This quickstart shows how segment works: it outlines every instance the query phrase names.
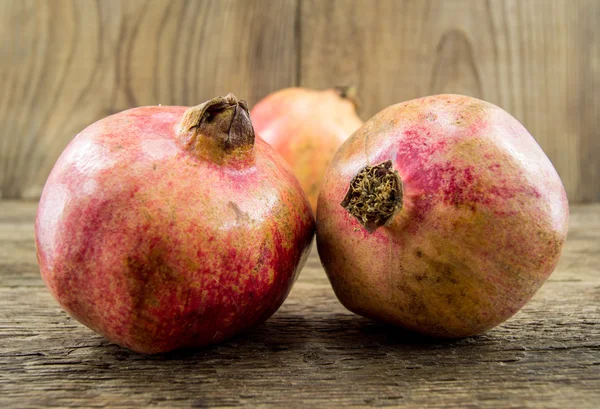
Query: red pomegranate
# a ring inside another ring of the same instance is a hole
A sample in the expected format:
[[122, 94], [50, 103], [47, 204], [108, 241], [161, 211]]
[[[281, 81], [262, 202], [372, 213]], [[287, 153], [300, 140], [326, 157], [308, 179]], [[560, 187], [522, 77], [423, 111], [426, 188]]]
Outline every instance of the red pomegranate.
[[343, 305], [353, 312], [436, 337], [462, 337], [477, 334], [496, 326], [516, 313], [534, 294], [555, 268], [567, 233], [568, 203], [560, 178], [540, 147], [519, 122], [497, 106], [470, 97], [455, 95], [436, 95], [394, 105], [378, 113], [348, 139], [338, 151], [325, 177], [319, 198], [317, 216], [317, 241], [319, 254], [335, 292]]
[[306, 197], [287, 164], [267, 143], [255, 137], [246, 104], [230, 94], [191, 108], [154, 106], [131, 109], [100, 120], [77, 135], [63, 153], [49, 176], [40, 201], [36, 223], [37, 254], [42, 276], [50, 291], [64, 309], [82, 323], [118, 344], [142, 353], [158, 353], [184, 347], [194, 347], [217, 342], [263, 322], [273, 314], [283, 302], [306, 258], [314, 230], [314, 220]]
[[320, 91], [303, 88], [287, 88], [269, 95], [257, 104], [251, 111], [251, 116], [256, 132], [279, 152], [291, 166], [302, 187], [307, 194], [313, 210], [316, 210], [316, 204], [322, 178], [337, 149], [363, 123], [356, 113], [354, 98], [355, 90], [351, 86]]

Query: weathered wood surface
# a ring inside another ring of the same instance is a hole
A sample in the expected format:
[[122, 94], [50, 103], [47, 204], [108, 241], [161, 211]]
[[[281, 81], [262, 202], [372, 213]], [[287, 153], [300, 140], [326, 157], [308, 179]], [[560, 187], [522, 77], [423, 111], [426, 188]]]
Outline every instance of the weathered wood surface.
[[191, 105], [231, 91], [251, 104], [278, 88], [297, 85], [320, 88], [353, 83], [358, 86], [364, 120], [388, 105], [424, 95], [443, 92], [462, 93], [486, 99], [508, 110], [530, 130], [558, 169], [572, 202], [600, 200], [600, 60], [600, 1], [596, 0], [265, 0], [124, 0], [0, 0], [0, 198], [38, 198], [50, 169], [69, 140], [84, 127], [108, 114], [138, 105], [166, 104]]
[[418, 336], [350, 314], [337, 302], [314, 252], [285, 304], [265, 325], [223, 344], [201, 350], [177, 352], [162, 356], [141, 356], [111, 344], [64, 314], [43, 286], [36, 265], [32, 226], [36, 203], [0, 202], [0, 408], [64, 407], [98, 407], [121, 408], [144, 407], [299, 407], [386, 406], [420, 408], [598, 408], [600, 401], [600, 205], [573, 206], [568, 242], [557, 270], [530, 303], [508, 322], [481, 336], [453, 341], [438, 341]]
[[68, 142], [86, 126], [105, 116], [134, 106], [151, 105], [195, 105], [213, 97], [231, 92], [254, 103], [270, 92], [288, 86], [297, 80], [297, 55], [295, 35], [297, 0], [225, 0], [213, 1], [151, 0], [21, 0], [17, 1], [3, 0], [0, 6], [0, 197], [9, 198], [20, 197], [37, 198], [54, 163]]
[[364, 106], [363, 116], [367, 118], [388, 105], [426, 95], [442, 93], [458, 93], [477, 97], [499, 105], [520, 120], [537, 140], [555, 165], [572, 201], [600, 201], [600, 142], [598, 113], [600, 108], [600, 2], [596, 0], [503, 0], [499, 1], [445, 0], [404, 1], [392, 0], [363, 1], [359, 0], [303, 0], [301, 4], [301, 85], [320, 88], [336, 82], [356, 84]]

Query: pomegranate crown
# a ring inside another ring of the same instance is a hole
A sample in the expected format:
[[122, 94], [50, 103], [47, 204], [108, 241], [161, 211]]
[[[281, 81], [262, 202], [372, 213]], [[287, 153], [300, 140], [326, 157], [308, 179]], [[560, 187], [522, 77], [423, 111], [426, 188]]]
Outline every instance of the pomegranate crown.
[[254, 146], [255, 135], [248, 111], [248, 106], [245, 101], [237, 99], [234, 94], [230, 93], [225, 96], [214, 98], [196, 106], [188, 108], [184, 113], [179, 124], [178, 134], [181, 141], [187, 149], [196, 151], [203, 150], [207, 144], [219, 149], [225, 154], [234, 150], [249, 150]]

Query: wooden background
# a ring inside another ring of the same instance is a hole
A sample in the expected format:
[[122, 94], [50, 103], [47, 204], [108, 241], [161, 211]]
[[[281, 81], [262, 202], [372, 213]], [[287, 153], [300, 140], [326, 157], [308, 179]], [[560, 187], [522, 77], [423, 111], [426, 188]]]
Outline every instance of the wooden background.
[[0, 0], [0, 198], [37, 198], [56, 159], [69, 140], [88, 124], [109, 114], [137, 105], [164, 104], [191, 105], [230, 91], [252, 104], [276, 89], [296, 85], [320, 88], [343, 84], [357, 84], [362, 103], [361, 116], [365, 119], [390, 104], [429, 94], [451, 92], [477, 96], [499, 105], [521, 120], [539, 142], [558, 169], [572, 202], [600, 201], [600, 29], [600, 1], [596, 0], [218, 0], [207, 1], [159, 0]]

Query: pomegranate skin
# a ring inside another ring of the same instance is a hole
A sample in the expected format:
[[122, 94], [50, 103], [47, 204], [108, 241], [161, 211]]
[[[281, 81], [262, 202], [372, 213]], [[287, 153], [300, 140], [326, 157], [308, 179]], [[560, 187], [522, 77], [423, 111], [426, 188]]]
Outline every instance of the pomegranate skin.
[[[546, 155], [524, 127], [510, 115], [495, 105], [469, 97], [456, 95], [435, 95], [390, 106], [371, 118], [344, 143], [336, 154], [325, 176], [319, 198], [317, 214], [317, 242], [319, 254], [336, 295], [344, 306], [355, 313], [435, 337], [465, 337], [481, 333], [503, 322], [517, 312], [533, 296], [557, 265], [567, 232], [568, 202], [561, 180]], [[402, 182], [403, 202], [401, 209], [384, 225], [369, 233], [357, 219], [341, 206], [353, 178], [366, 166], [373, 166], [389, 160]]]
[[219, 163], [194, 154], [193, 148], [186, 149], [178, 138], [178, 128], [186, 107], [153, 107], [131, 109], [100, 120], [79, 133], [65, 150], [52, 170], [41, 197], [35, 226], [37, 254], [42, 276], [52, 295], [70, 315], [115, 343], [141, 353], [159, 353], [185, 347], [196, 347], [217, 342], [262, 323], [274, 313], [284, 301], [307, 257], [314, 231], [314, 219], [306, 197], [285, 161], [263, 140], [256, 138], [252, 149], [242, 155], [235, 151]]
[[290, 165], [308, 197], [312, 207], [315, 212], [322, 178], [332, 158], [339, 147], [363, 122], [357, 115], [351, 95], [345, 96], [348, 90], [344, 88], [337, 89], [315, 90], [304, 88], [287, 88], [268, 95], [251, 110], [251, 116], [256, 132], [272, 146]]

